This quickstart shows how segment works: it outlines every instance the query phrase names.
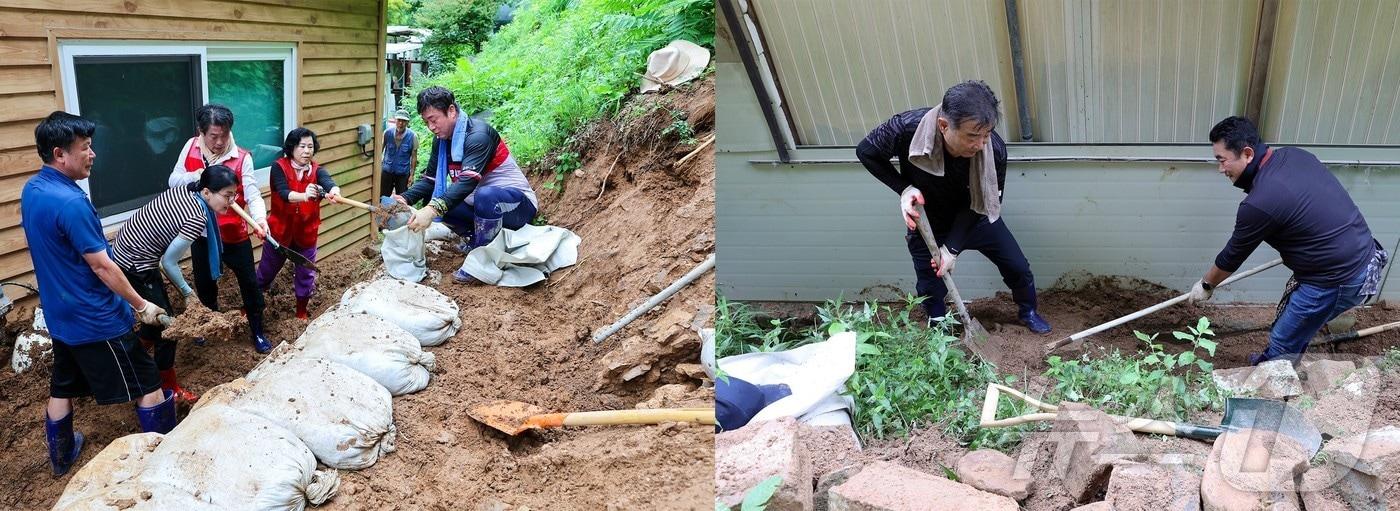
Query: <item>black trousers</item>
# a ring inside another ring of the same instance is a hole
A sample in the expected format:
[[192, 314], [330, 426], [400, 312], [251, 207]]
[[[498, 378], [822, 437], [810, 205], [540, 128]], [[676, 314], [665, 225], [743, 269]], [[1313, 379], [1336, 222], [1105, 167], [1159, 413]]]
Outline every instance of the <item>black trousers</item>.
[[[1005, 217], [991, 224], [984, 217], [971, 227], [966, 238], [965, 250], [976, 250], [988, 258], [998, 269], [1006, 285], [1013, 291], [1034, 285], [1034, 280], [1029, 263], [1006, 224]], [[906, 240], [913, 262], [917, 279], [916, 286], [917, 295], [928, 298], [921, 304], [930, 318], [946, 315], [944, 298], [948, 290], [931, 265], [932, 254], [917, 231], [909, 231], [906, 235]], [[949, 233], [935, 233], [935, 237], [941, 240], [946, 239]]]
[[[164, 281], [159, 269], [155, 268], [139, 272], [124, 268], [123, 272], [137, 293], [144, 299], [164, 309], [170, 314], [175, 314], [171, 309], [170, 301], [164, 285]], [[154, 343], [154, 357], [157, 369], [163, 371], [173, 368], [176, 354], [176, 342], [161, 337], [165, 326], [141, 323], [138, 332], [140, 339]]]
[[392, 174], [381, 170], [380, 175], [380, 196], [385, 197], [395, 194], [402, 194], [408, 189], [409, 173], [401, 174]]
[[[257, 283], [251, 239], [238, 243], [223, 243], [221, 262], [224, 267], [235, 275], [244, 307], [250, 321], [261, 318], [265, 307], [265, 302]], [[193, 242], [191, 249], [195, 292], [201, 303], [212, 310], [219, 311], [217, 280], [212, 279], [208, 261], [208, 243], [206, 239], [201, 238]]]

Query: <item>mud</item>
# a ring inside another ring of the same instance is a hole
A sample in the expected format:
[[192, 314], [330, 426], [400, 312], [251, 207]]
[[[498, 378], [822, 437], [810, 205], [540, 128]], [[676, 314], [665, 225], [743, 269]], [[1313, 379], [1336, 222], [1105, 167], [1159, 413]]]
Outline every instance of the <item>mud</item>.
[[183, 312], [173, 318], [171, 325], [162, 332], [162, 336], [168, 339], [183, 341], [202, 338], [207, 341], [222, 342], [231, 342], [241, 333], [247, 335], [246, 321], [237, 310], [216, 312], [205, 307], [197, 300], [191, 299]]
[[[696, 147], [671, 133], [622, 144], [623, 126], [637, 117], [594, 124], [570, 151], [579, 153], [582, 167], [555, 192], [543, 188], [550, 178], [531, 172], [544, 219], [583, 237], [578, 264], [555, 273], [545, 282], [524, 289], [456, 285], [446, 278], [430, 284], [458, 301], [464, 325], [458, 334], [434, 349], [438, 366], [427, 389], [394, 399], [397, 450], [366, 470], [342, 473], [341, 493], [319, 509], [713, 509], [713, 427], [681, 423], [533, 431], [512, 438], [469, 419], [468, 405], [501, 398], [522, 401], [559, 412], [712, 402], [713, 388], [679, 363], [695, 364], [701, 344], [691, 325], [707, 323], [714, 301], [712, 272], [599, 345], [588, 339], [593, 330], [609, 324], [691, 269], [714, 250], [714, 150], [707, 149], [678, 168], [671, 163]], [[17, 377], [6, 370], [0, 378], [0, 407], [5, 413], [0, 475], [12, 481], [0, 495], [0, 508], [41, 508], [53, 504], [67, 480], [49, 477], [41, 421], [49, 371], [44, 368]], [[261, 359], [246, 341], [182, 348], [179, 360], [183, 382], [198, 392], [241, 376]], [[670, 109], [683, 111], [699, 139], [714, 132], [714, 86], [712, 76], [658, 97], [634, 98], [628, 103], [661, 102], [639, 110], [643, 120], [660, 115], [671, 123]], [[354, 246], [322, 264], [321, 290], [311, 302], [313, 317], [334, 305], [345, 287], [371, 277], [382, 265], [360, 255], [374, 253]], [[127, 406], [98, 407], [79, 401], [76, 427], [91, 435], [83, 458], [89, 458], [115, 437], [138, 431], [133, 414]], [[289, 275], [282, 275], [268, 294], [269, 329], [274, 343], [293, 340], [305, 325], [296, 319]], [[650, 366], [643, 376], [626, 382], [609, 375], [603, 360], [623, 347], [627, 338], [663, 340], [667, 350], [613, 355], [617, 358], [660, 356], [657, 360], [630, 360]], [[429, 267], [440, 276], [450, 274], [463, 261], [460, 253], [430, 250]], [[232, 283], [225, 283], [225, 304], [237, 303]]]

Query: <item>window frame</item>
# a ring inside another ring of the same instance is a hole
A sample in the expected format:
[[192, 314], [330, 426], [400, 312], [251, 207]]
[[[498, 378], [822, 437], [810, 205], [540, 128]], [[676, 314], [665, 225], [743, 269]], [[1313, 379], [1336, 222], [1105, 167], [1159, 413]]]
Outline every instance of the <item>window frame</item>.
[[[297, 44], [292, 42], [175, 41], [141, 40], [63, 40], [57, 42], [64, 110], [75, 115], [81, 115], [76, 80], [75, 58], [92, 57], [193, 56], [198, 58], [198, 96], [203, 104], [209, 103], [208, 62], [216, 61], [281, 60], [283, 73], [283, 134], [288, 133], [297, 126], [299, 79], [297, 67]], [[110, 231], [120, 227], [135, 213], [135, 209], [100, 218], [103, 228]], [[255, 169], [254, 173], [263, 191], [269, 187], [270, 166]], [[88, 178], [77, 182], [91, 200]]]

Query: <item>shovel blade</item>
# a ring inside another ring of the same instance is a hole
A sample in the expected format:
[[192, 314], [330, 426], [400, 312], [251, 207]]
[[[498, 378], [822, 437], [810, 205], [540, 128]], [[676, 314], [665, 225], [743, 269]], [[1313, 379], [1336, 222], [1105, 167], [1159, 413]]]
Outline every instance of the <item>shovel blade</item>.
[[1229, 398], [1226, 403], [1222, 426], [1226, 431], [1234, 431], [1244, 429], [1271, 431], [1291, 438], [1307, 449], [1310, 454], [1316, 454], [1321, 447], [1322, 437], [1320, 432], [1300, 411], [1284, 402], [1276, 400], [1252, 398]]
[[513, 436], [535, 427], [529, 423], [532, 417], [549, 413], [546, 409], [528, 403], [506, 400], [497, 400], [474, 406], [468, 410], [468, 415], [475, 420], [492, 428]]
[[315, 271], [319, 271], [315, 263], [303, 255], [295, 251], [284, 246], [278, 245], [274, 249], [285, 258], [291, 261], [296, 265], [305, 267]]

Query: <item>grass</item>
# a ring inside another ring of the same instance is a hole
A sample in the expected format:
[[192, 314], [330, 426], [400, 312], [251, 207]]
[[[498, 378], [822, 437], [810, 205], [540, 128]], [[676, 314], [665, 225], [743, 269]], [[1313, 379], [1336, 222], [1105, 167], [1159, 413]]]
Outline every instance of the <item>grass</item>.
[[[704, 46], [714, 46], [714, 3], [710, 0], [543, 0], [534, 2], [484, 44], [480, 52], [472, 58], [458, 59], [456, 69], [419, 82], [413, 94], [427, 86], [441, 85], [453, 90], [463, 110], [471, 114], [491, 110], [490, 122], [503, 135], [520, 165], [547, 163], [559, 182], [576, 167], [567, 161], [541, 162], [549, 151], [564, 144], [573, 133], [588, 122], [615, 113], [638, 84], [649, 54], [676, 39], [686, 39]], [[430, 147], [431, 137], [422, 137], [419, 148], [423, 156]], [[414, 126], [426, 134], [421, 119], [413, 119]]]

